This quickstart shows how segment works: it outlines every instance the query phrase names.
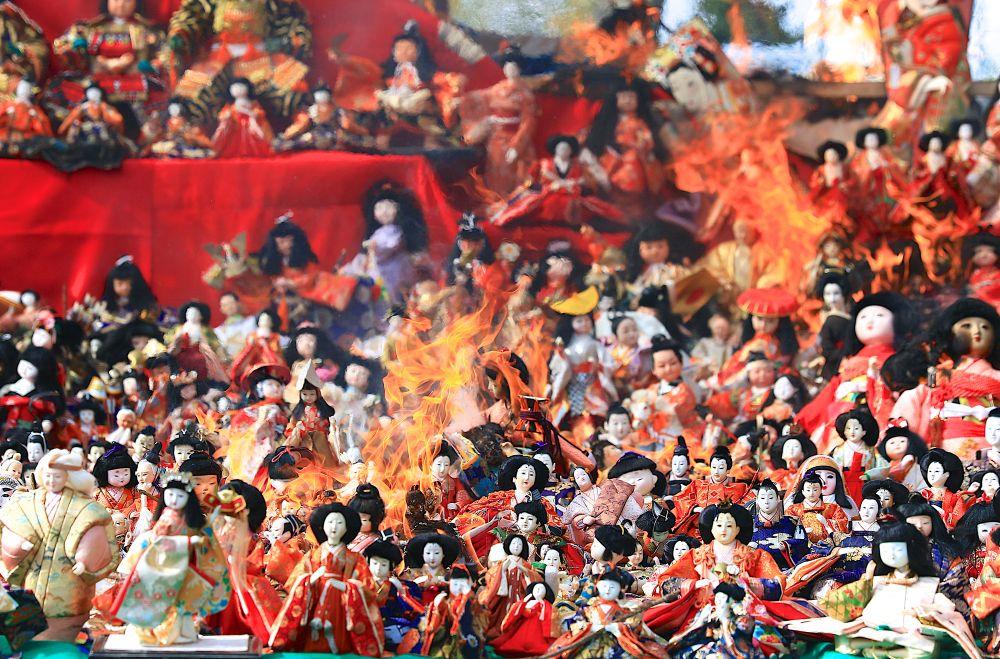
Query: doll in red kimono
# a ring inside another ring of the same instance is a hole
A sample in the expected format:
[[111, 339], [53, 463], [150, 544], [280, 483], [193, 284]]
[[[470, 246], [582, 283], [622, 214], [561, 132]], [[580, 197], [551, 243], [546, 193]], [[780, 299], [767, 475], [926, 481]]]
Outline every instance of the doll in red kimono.
[[652, 374], [658, 381], [646, 389], [647, 398], [652, 401], [653, 409], [638, 440], [640, 450], [654, 452], [663, 448], [667, 444], [674, 443], [679, 436], [700, 437], [705, 426], [695, 410], [697, 402], [694, 392], [682, 378], [684, 351], [680, 344], [659, 335], [653, 338], [651, 350]]
[[848, 198], [848, 209], [856, 224], [857, 232], [855, 236], [860, 243], [875, 241], [887, 231], [891, 213], [901, 192], [905, 186], [905, 176], [901, 165], [889, 149], [889, 133], [882, 128], [868, 127], [857, 131], [855, 138], [856, 150], [848, 165], [855, 184], [855, 193]]
[[498, 637], [502, 634], [502, 623], [518, 602], [524, 599], [532, 584], [543, 580], [528, 560], [530, 548], [527, 538], [518, 534], [511, 534], [503, 542], [503, 557], [493, 564], [486, 573], [485, 586], [478, 594], [478, 599], [486, 614], [487, 619], [486, 636], [488, 641]]
[[115, 527], [115, 535], [120, 548], [124, 549], [125, 540], [130, 534], [139, 515], [138, 504], [139, 496], [136, 489], [138, 482], [136, 474], [137, 466], [123, 445], [113, 444], [95, 463], [92, 472], [97, 482], [98, 488], [95, 498], [108, 510]]
[[810, 199], [814, 207], [834, 224], [843, 226], [848, 223], [847, 213], [850, 202], [857, 186], [852, 170], [847, 165], [848, 148], [843, 142], [827, 141], [820, 145], [817, 152], [819, 160], [822, 164], [814, 171], [809, 183]]
[[946, 153], [950, 140], [945, 134], [939, 131], [932, 131], [921, 136], [919, 143], [919, 154], [915, 158], [910, 174], [910, 181], [907, 192], [910, 199], [917, 202], [940, 220], [952, 212], [960, 219], [967, 218], [971, 210], [971, 201], [968, 197], [963, 180], [960, 180], [960, 171], [953, 166]]
[[943, 520], [948, 528], [954, 528], [965, 512], [975, 495], [960, 490], [965, 476], [963, 462], [954, 454], [939, 448], [933, 448], [922, 457], [919, 462], [921, 473], [928, 487], [920, 492], [929, 503], [939, 509]]
[[675, 532], [689, 534], [696, 528], [698, 517], [706, 507], [714, 502], [728, 500], [740, 505], [748, 501], [753, 497], [753, 492], [746, 484], [733, 481], [729, 475], [733, 462], [729, 449], [723, 446], [718, 446], [709, 459], [710, 474], [705, 480], [694, 480], [673, 498], [677, 521]]
[[34, 85], [30, 79], [22, 79], [16, 86], [14, 97], [0, 102], [0, 151], [5, 155], [16, 155], [22, 153], [27, 149], [31, 152], [31, 144], [41, 138], [51, 137], [53, 133], [49, 120], [41, 106], [35, 104]]
[[806, 532], [810, 544], [814, 544], [830, 538], [835, 533], [848, 533], [850, 526], [850, 521], [842, 507], [836, 503], [828, 503], [823, 500], [823, 481], [819, 474], [807, 472], [805, 476], [800, 479], [792, 499], [793, 504], [787, 507], [786, 514], [798, 520]]
[[988, 303], [1000, 311], [1000, 258], [1000, 237], [988, 232], [982, 231], [965, 239], [963, 246], [963, 262], [967, 264], [969, 270], [968, 279], [968, 291], [969, 295]]
[[219, 113], [219, 124], [212, 139], [212, 148], [220, 158], [263, 157], [273, 154], [272, 144], [275, 137], [264, 109], [257, 101], [255, 97], [253, 84], [245, 78], [236, 78], [229, 86], [229, 101]]
[[554, 606], [555, 596], [552, 588], [543, 581], [535, 581], [528, 586], [527, 592], [522, 599], [513, 603], [501, 624], [501, 635], [491, 641], [491, 646], [496, 653], [505, 657], [515, 657], [538, 656], [546, 654], [559, 635], [561, 619], [559, 612]]
[[431, 455], [432, 459], [430, 467], [431, 487], [426, 493], [428, 501], [433, 501], [436, 505], [437, 514], [430, 518], [451, 521], [471, 502], [472, 498], [463, 482], [458, 478], [461, 462], [457, 452], [446, 440], [442, 439], [434, 444]]
[[241, 351], [233, 360], [229, 376], [231, 381], [235, 383], [241, 383], [245, 375], [256, 366], [260, 364], [278, 364], [286, 366], [281, 348], [279, 332], [281, 322], [276, 313], [269, 309], [266, 309], [258, 315], [256, 330], [248, 336], [244, 347]]
[[709, 388], [719, 390], [741, 380], [748, 357], [751, 353], [761, 353], [772, 362], [789, 363], [798, 352], [798, 341], [789, 317], [799, 307], [794, 296], [780, 289], [750, 289], [741, 293], [737, 301], [741, 310], [746, 314], [740, 346], [715, 376], [710, 377], [706, 382]]

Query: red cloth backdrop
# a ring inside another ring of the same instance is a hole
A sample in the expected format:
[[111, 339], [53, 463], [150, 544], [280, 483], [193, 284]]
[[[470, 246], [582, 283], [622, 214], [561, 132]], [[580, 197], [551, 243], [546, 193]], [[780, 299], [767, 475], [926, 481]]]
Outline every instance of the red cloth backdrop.
[[419, 199], [426, 215], [434, 259], [443, 259], [455, 236], [458, 214], [449, 205], [427, 160], [413, 156], [379, 156], [315, 152], [271, 159], [249, 160], [183, 161], [132, 160], [117, 172], [84, 171], [66, 176], [44, 163], [0, 160], [0, 282], [0, 289], [37, 289], [48, 303], [63, 309], [63, 295], [70, 304], [88, 292], [99, 296], [106, 273], [121, 254], [132, 253], [162, 304], [177, 305], [193, 298], [214, 302], [218, 293], [200, 281], [202, 273], [212, 262], [203, 245], [228, 241], [246, 230], [250, 250], [258, 249], [276, 217], [291, 209], [308, 234], [323, 268], [329, 268], [345, 249], [349, 259], [357, 253], [365, 229], [360, 204], [366, 189], [378, 179], [391, 178], [409, 187]]

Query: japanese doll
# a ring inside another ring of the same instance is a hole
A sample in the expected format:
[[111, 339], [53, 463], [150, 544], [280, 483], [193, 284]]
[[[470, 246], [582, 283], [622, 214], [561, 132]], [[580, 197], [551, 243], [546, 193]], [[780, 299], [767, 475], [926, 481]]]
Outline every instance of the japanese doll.
[[[366, 560], [360, 555], [350, 551], [346, 545], [359, 533], [361, 522], [358, 513], [343, 504], [333, 503], [319, 506], [310, 514], [309, 525], [319, 544], [306, 555], [296, 570], [299, 574], [289, 591], [288, 596], [273, 625], [268, 645], [286, 651], [330, 653], [350, 653], [373, 657], [381, 656], [384, 644], [383, 625], [374, 592], [375, 585]], [[314, 633], [317, 623], [322, 633]]]
[[487, 640], [492, 640], [502, 635], [502, 623], [517, 603], [525, 598], [533, 583], [541, 581], [541, 576], [532, 566], [528, 559], [530, 548], [527, 539], [519, 534], [511, 534], [502, 543], [504, 555], [487, 570], [485, 588], [478, 593], [479, 601], [485, 612], [487, 623], [485, 635]]
[[921, 473], [928, 486], [920, 492], [929, 503], [941, 510], [941, 516], [948, 528], [953, 528], [964, 514], [973, 497], [960, 489], [965, 476], [963, 462], [954, 454], [939, 448], [932, 448], [919, 461]]
[[14, 2], [6, 1], [0, 3], [0, 29], [5, 36], [0, 54], [0, 70], [4, 75], [0, 92], [6, 95], [14, 94], [17, 84], [25, 77], [35, 80], [41, 80], [48, 70], [49, 60], [49, 47], [41, 28]]
[[397, 651], [401, 654], [408, 652], [425, 656], [443, 657], [447, 659], [475, 659], [485, 656], [484, 627], [484, 615], [473, 590], [474, 579], [466, 566], [455, 566], [448, 575], [448, 588], [446, 592], [440, 592], [426, 609], [419, 627], [419, 633], [415, 639], [405, 639]]
[[63, 410], [64, 404], [58, 379], [58, 365], [52, 352], [43, 348], [31, 346], [20, 352], [16, 366], [17, 378], [0, 388], [0, 412], [3, 416], [5, 427], [9, 429], [18, 427], [31, 428], [36, 422], [53, 421]]
[[785, 509], [788, 515], [798, 520], [805, 530], [810, 543], [815, 544], [830, 538], [836, 533], [846, 533], [849, 529], [849, 520], [843, 508], [839, 504], [823, 502], [823, 481], [818, 473], [808, 473], [800, 479], [790, 505]]
[[339, 463], [330, 442], [330, 421], [335, 415], [335, 410], [326, 400], [323, 395], [323, 384], [320, 380], [313, 363], [309, 361], [304, 369], [301, 369], [294, 384], [288, 384], [297, 388], [298, 400], [289, 417], [289, 422], [285, 430], [285, 445], [292, 447], [299, 447], [311, 450], [323, 465], [331, 467]]
[[253, 94], [253, 84], [245, 78], [237, 78], [230, 85], [228, 102], [221, 110], [218, 116], [219, 124], [212, 138], [212, 148], [220, 158], [261, 157], [272, 154], [273, 132], [265, 111]]
[[945, 154], [949, 160], [961, 186], [965, 186], [968, 181], [968, 176], [979, 163], [981, 151], [980, 145], [975, 137], [981, 126], [977, 119], [969, 117], [957, 119], [951, 122], [950, 133], [952, 140], [946, 149]]
[[486, 151], [484, 170], [485, 185], [500, 198], [507, 198], [527, 179], [536, 159], [533, 139], [537, 121], [537, 111], [533, 90], [521, 76], [524, 62], [520, 52], [516, 47], [510, 47], [502, 53], [499, 61], [505, 79], [486, 89], [470, 92], [462, 97], [460, 109], [464, 139], [468, 144], [484, 144]]
[[767, 289], [749, 289], [740, 294], [738, 301], [740, 307], [748, 316], [744, 322], [741, 344], [737, 350], [724, 364], [721, 370], [707, 381], [709, 387], [717, 390], [738, 382], [742, 378], [750, 353], [759, 353], [773, 362], [788, 363], [798, 351], [798, 343], [789, 317], [798, 307], [795, 297], [778, 288]]
[[126, 537], [130, 535], [139, 516], [139, 494], [137, 490], [138, 481], [136, 473], [137, 466], [123, 445], [114, 444], [95, 462], [92, 473], [97, 482], [98, 488], [95, 499], [106, 507], [114, 524], [116, 539], [120, 546], [124, 546]]
[[409, 632], [418, 628], [420, 620], [420, 613], [424, 608], [420, 602], [420, 589], [416, 584], [398, 579], [395, 572], [403, 559], [402, 552], [390, 534], [388, 538], [375, 540], [363, 551], [376, 587], [375, 594], [383, 621], [383, 627], [385, 635], [385, 647], [388, 652], [395, 652], [403, 639]]
[[501, 624], [501, 634], [491, 641], [490, 645], [497, 654], [507, 657], [538, 656], [546, 653], [560, 634], [561, 626], [561, 617], [554, 605], [555, 595], [552, 588], [543, 581], [535, 581], [528, 586], [527, 592], [522, 599], [513, 603]]
[[211, 158], [215, 156], [212, 146], [212, 140], [193, 119], [185, 100], [180, 98], [173, 98], [168, 102], [166, 118], [154, 115], [143, 129], [144, 137], [147, 144], [149, 153], [158, 158], [177, 158], [198, 159]]
[[223, 365], [224, 356], [221, 344], [210, 325], [211, 314], [207, 304], [195, 301], [190, 301], [181, 306], [178, 312], [182, 322], [170, 330], [165, 337], [168, 352], [176, 358], [177, 370], [195, 372], [203, 378], [225, 384], [228, 378]]
[[232, 585], [229, 579], [226, 557], [194, 493], [194, 480], [190, 474], [179, 473], [165, 477], [162, 499], [152, 530], [134, 542], [118, 570], [124, 578], [118, 585], [106, 614], [123, 620], [144, 645], [168, 646], [199, 641], [198, 623], [207, 616], [222, 609], [230, 597]]
[[256, 366], [260, 364], [273, 364], [284, 365], [284, 358], [281, 348], [279, 331], [281, 322], [277, 315], [269, 309], [258, 314], [256, 328], [254, 332], [248, 337], [242, 351], [233, 359], [228, 378], [235, 383], [242, 383], [244, 377]]
[[104, 506], [93, 499], [97, 482], [85, 469], [83, 457], [60, 449], [52, 449], [42, 457], [35, 468], [34, 478], [42, 486], [24, 496], [12, 499], [0, 509], [0, 544], [4, 548], [0, 572], [8, 584], [33, 591], [48, 618], [84, 615], [91, 609], [95, 585], [118, 565], [118, 550], [111, 518]]
[[881, 374], [881, 368], [905, 341], [916, 324], [915, 313], [907, 300], [897, 293], [886, 291], [865, 296], [852, 311], [853, 329], [847, 336], [843, 350], [844, 354], [838, 372], [813, 400], [800, 410], [796, 420], [812, 435], [813, 442], [825, 451], [832, 442], [833, 424], [839, 415], [852, 409], [863, 398], [880, 426], [884, 426], [890, 418], [894, 402], [892, 395]]
[[769, 450], [769, 458], [771, 466], [770, 478], [780, 489], [783, 493], [793, 489], [798, 476], [799, 469], [802, 462], [816, 455], [817, 449], [814, 443], [804, 433], [792, 431], [779, 437], [771, 446]]
[[66, 143], [68, 150], [46, 149], [42, 155], [63, 172], [71, 172], [86, 167], [93, 167], [101, 169], [114, 169], [120, 167], [123, 160], [134, 152], [134, 144], [125, 137], [123, 116], [106, 98], [104, 89], [93, 83], [85, 89], [83, 99], [71, 109], [56, 132]]
[[[840, 560], [821, 576], [822, 580], [840, 585], [855, 582], [865, 577], [872, 558], [872, 550], [875, 534], [880, 528], [879, 517], [882, 506], [879, 499], [866, 497], [859, 503], [859, 518], [850, 522], [850, 533], [829, 550], [839, 555]], [[895, 523], [894, 519], [889, 517], [886, 522]]]
[[551, 157], [540, 160], [533, 170], [533, 186], [516, 192], [508, 201], [505, 207], [491, 218], [492, 223], [499, 226], [533, 223], [568, 226], [575, 229], [584, 224], [593, 224], [599, 220], [616, 224], [623, 223], [624, 216], [620, 209], [589, 192], [589, 181], [593, 178], [592, 167], [579, 162], [580, 144], [576, 138], [566, 135], [556, 135], [548, 140], [547, 144]]
[[834, 225], [843, 225], [847, 220], [848, 207], [857, 183], [854, 179], [852, 170], [847, 163], [848, 149], [844, 143], [833, 141], [826, 141], [817, 148], [818, 160], [822, 163], [814, 172], [809, 182], [810, 199], [816, 210], [827, 216]]
[[420, 589], [420, 601], [425, 605], [429, 605], [438, 594], [447, 590], [448, 572], [461, 553], [460, 541], [452, 535], [430, 531], [417, 534], [407, 542], [404, 563], [406, 568], [400, 576], [413, 583]]
[[381, 525], [385, 519], [386, 513], [385, 503], [378, 489], [370, 483], [358, 483], [353, 497], [349, 500], [347, 505], [358, 513], [361, 520], [361, 528], [354, 540], [348, 544], [348, 549], [356, 553], [363, 554], [368, 546], [382, 537]]
[[551, 393], [553, 422], [557, 427], [564, 419], [573, 420], [585, 415], [602, 418], [606, 416], [611, 404], [617, 397], [617, 391], [612, 380], [613, 364], [604, 345], [594, 337], [594, 324], [592, 316], [588, 313], [577, 315], [565, 315], [560, 318], [556, 334], [562, 341], [562, 347], [554, 352], [550, 363]]
[[390, 180], [383, 180], [375, 183], [366, 191], [362, 206], [366, 227], [362, 246], [365, 251], [365, 271], [385, 288], [390, 302], [395, 305], [404, 303], [419, 275], [417, 266], [424, 257], [428, 246], [427, 227], [420, 204], [410, 191]]
[[457, 452], [447, 441], [442, 439], [434, 444], [432, 450], [432, 460], [430, 465], [431, 487], [427, 494], [429, 499], [434, 503], [438, 514], [433, 516], [446, 521], [451, 521], [473, 500], [463, 482], [458, 476], [462, 463]]
[[945, 576], [959, 554], [959, 548], [950, 532], [941, 517], [940, 510], [926, 501], [923, 497], [911, 497], [912, 501], [902, 504], [898, 504], [896, 509], [899, 516], [909, 524], [914, 526], [928, 542], [931, 554], [931, 559], [937, 570], [938, 576]]
[[652, 362], [652, 375], [658, 381], [646, 390], [653, 398], [653, 411], [646, 424], [649, 443], [638, 446], [641, 450], [652, 451], [662, 449], [665, 443], [675, 442], [681, 435], [689, 437], [700, 437], [705, 427], [695, 408], [697, 402], [694, 392], [682, 378], [685, 353], [680, 344], [660, 335], [653, 338], [650, 350]]
[[[933, 444], [939, 442], [941, 447], [961, 456], [972, 456], [975, 450], [989, 448], [985, 439], [985, 419], [988, 408], [995, 407], [1000, 391], [1000, 343], [996, 338], [996, 328], [1000, 327], [1000, 317], [992, 306], [979, 300], [964, 297], [937, 314], [928, 332], [925, 344], [911, 346], [888, 362], [884, 370], [892, 377], [894, 390], [901, 391], [891, 416], [905, 418], [909, 428]], [[934, 382], [928, 383], [919, 380], [934, 366]]]
[[[985, 627], [1000, 605], [1000, 594], [996, 585], [1000, 582], [1000, 531], [994, 529], [989, 535], [985, 542], [986, 548], [986, 558], [978, 581], [965, 596], [973, 616]], [[993, 627], [985, 645], [988, 652], [995, 653], [1000, 646], [1000, 628]]]
[[821, 485], [821, 500], [823, 504], [835, 504], [843, 509], [848, 520], [857, 516], [857, 503], [847, 494], [843, 474], [839, 465], [829, 455], [817, 454], [803, 461], [800, 466], [798, 476], [792, 484], [791, 488], [786, 492], [785, 503], [786, 514], [793, 503], [793, 499], [800, 488], [799, 483], [805, 476], [811, 473], [820, 477]]
[[748, 546], [763, 549], [769, 553], [781, 569], [788, 570], [800, 561], [807, 552], [808, 544], [804, 531], [796, 519], [787, 515], [783, 515], [781, 509], [781, 495], [776, 484], [769, 479], [765, 479], [758, 487], [755, 498], [754, 517], [754, 532]]
[[965, 575], [974, 586], [979, 584], [988, 559], [987, 550], [989, 539], [992, 531], [1000, 526], [1000, 515], [992, 503], [976, 503], [969, 507], [955, 526], [953, 534]]
[[968, 196], [963, 180], [960, 180], [960, 169], [956, 168], [946, 155], [946, 150], [950, 142], [947, 136], [939, 131], [932, 131], [921, 136], [919, 143], [919, 152], [912, 165], [907, 193], [911, 199], [920, 199], [919, 204], [930, 212], [936, 218], [941, 219], [951, 213], [962, 219], [966, 219], [971, 211], [971, 201]]
[[860, 242], [875, 240], [889, 232], [889, 219], [897, 198], [905, 186], [905, 177], [901, 165], [889, 149], [889, 133], [882, 128], [868, 127], [857, 131], [855, 138], [856, 151], [849, 163], [849, 169], [855, 182], [856, 192], [848, 198], [848, 208], [858, 230], [857, 237]]
[[13, 97], [0, 102], [0, 151], [3, 155], [12, 156], [21, 154], [30, 155], [34, 152], [34, 146], [39, 143], [39, 139], [52, 137], [53, 133], [49, 120], [42, 107], [35, 103], [34, 86], [30, 80], [24, 78], [16, 86]]
[[962, 261], [968, 265], [969, 271], [967, 283], [969, 296], [979, 299], [990, 304], [1000, 312], [1000, 246], [1000, 237], [988, 232], [979, 232], [966, 238], [963, 244]]
[[312, 32], [308, 14], [297, 0], [274, 3], [262, 0], [183, 0], [170, 19], [165, 50], [160, 57], [169, 65], [171, 75], [178, 79], [173, 93], [189, 100], [194, 117], [202, 121], [211, 118], [220, 107], [219, 90], [228, 88], [235, 78], [245, 76], [255, 81], [254, 91], [265, 100], [276, 116], [289, 117], [300, 104], [302, 95], [308, 88], [305, 79], [309, 69], [303, 62], [311, 54]]
[[[626, 245], [627, 267], [626, 276], [629, 281], [628, 291], [635, 297], [639, 297], [648, 288], [666, 286], [670, 291], [678, 281], [691, 274], [689, 267], [670, 260], [670, 249], [671, 233], [665, 224], [660, 222], [647, 223], [638, 229]], [[676, 339], [680, 337], [670, 337]]]
[[874, 449], [879, 440], [879, 428], [877, 422], [865, 406], [861, 406], [839, 415], [835, 421], [835, 427], [843, 442], [832, 449], [829, 454], [841, 468], [848, 494], [856, 501], [861, 501], [864, 476], [869, 472], [886, 466], [886, 460]]
[[924, 439], [909, 429], [907, 422], [902, 419], [890, 419], [877, 450], [887, 464], [883, 467], [870, 470], [867, 475], [871, 478], [889, 478], [903, 485], [910, 491], [918, 491], [926, 487], [918, 462], [928, 452]]
[[[754, 494], [746, 484], [737, 482], [731, 479], [729, 473], [733, 465], [733, 460], [728, 448], [721, 446], [715, 448], [709, 459], [710, 474], [707, 478], [694, 480], [676, 495], [673, 499], [678, 522], [675, 529], [679, 533], [690, 533], [695, 530], [699, 516], [704, 509], [714, 502], [728, 500], [738, 505], [750, 500]], [[752, 524], [748, 532], [752, 535]]]

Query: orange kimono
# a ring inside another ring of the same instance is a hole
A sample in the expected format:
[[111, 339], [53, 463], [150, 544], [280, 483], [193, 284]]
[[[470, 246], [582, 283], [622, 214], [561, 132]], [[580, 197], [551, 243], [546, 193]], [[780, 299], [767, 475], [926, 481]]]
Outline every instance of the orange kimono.
[[531, 583], [541, 581], [541, 576], [526, 559], [517, 559], [518, 565], [512, 568], [508, 564], [508, 559], [506, 558], [488, 569], [485, 586], [478, 594], [479, 603], [485, 610], [487, 618], [486, 637], [487, 641], [501, 636], [504, 621], [514, 606], [524, 600]]
[[[817, 507], [809, 507], [804, 503], [796, 503], [786, 508], [786, 515], [798, 519], [806, 531], [809, 542], [813, 544], [829, 538], [833, 532], [846, 533], [850, 530], [850, 522], [844, 510], [835, 503], [822, 503]], [[820, 515], [826, 520], [827, 524], [820, 520]]]
[[728, 478], [724, 483], [716, 483], [709, 480], [694, 480], [673, 498], [677, 521], [676, 534], [690, 534], [697, 530], [698, 513], [694, 512], [695, 508], [704, 508], [710, 505], [719, 503], [726, 499], [741, 505], [753, 498], [753, 492], [746, 484], [736, 482]]

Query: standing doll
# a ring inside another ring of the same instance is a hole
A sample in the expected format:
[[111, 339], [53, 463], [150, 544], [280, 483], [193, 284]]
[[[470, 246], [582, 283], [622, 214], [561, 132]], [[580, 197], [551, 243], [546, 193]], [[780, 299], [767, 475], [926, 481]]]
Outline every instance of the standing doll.
[[949, 138], [938, 130], [922, 135], [919, 141], [919, 155], [915, 158], [910, 174], [910, 181], [907, 192], [911, 199], [918, 200], [921, 205], [933, 214], [935, 218], [940, 219], [953, 212], [961, 219], [967, 218], [971, 210], [970, 203], [964, 188], [964, 181], [959, 180], [958, 171], [949, 160], [945, 152], [949, 145]]
[[430, 467], [431, 487], [426, 493], [428, 502], [436, 502], [437, 515], [432, 515], [431, 519], [440, 519], [446, 521], [452, 521], [459, 513], [472, 499], [465, 485], [458, 476], [462, 466], [458, 453], [446, 440], [442, 439], [432, 447], [432, 459]]
[[323, 384], [316, 373], [315, 366], [310, 362], [301, 370], [295, 383], [298, 401], [289, 416], [289, 423], [285, 431], [285, 442], [287, 446], [305, 448], [315, 453], [323, 465], [329, 467], [335, 466], [338, 462], [329, 439], [330, 429], [330, 420], [335, 417], [336, 411], [325, 399], [323, 393]]
[[272, 154], [273, 132], [263, 107], [257, 102], [253, 84], [247, 78], [237, 78], [231, 82], [228, 89], [229, 99], [218, 115], [219, 123], [212, 139], [212, 147], [219, 158], [264, 157]]
[[830, 455], [842, 469], [847, 493], [856, 501], [860, 501], [866, 473], [870, 470], [885, 467], [885, 462], [875, 449], [879, 436], [878, 424], [865, 405], [838, 416], [834, 425], [838, 434], [845, 441], [830, 452]]
[[717, 374], [709, 378], [707, 383], [711, 389], [722, 389], [741, 380], [750, 353], [759, 353], [772, 362], [790, 363], [799, 350], [798, 341], [790, 320], [790, 315], [798, 309], [798, 304], [794, 296], [780, 289], [750, 289], [740, 294], [738, 300], [739, 308], [748, 315], [744, 322], [740, 346], [726, 362]]
[[346, 505], [357, 512], [361, 520], [361, 527], [356, 537], [348, 545], [349, 550], [356, 553], [363, 554], [369, 545], [382, 537], [380, 527], [384, 520], [386, 513], [385, 504], [378, 489], [369, 483], [363, 483], [358, 485], [354, 495]]
[[855, 180], [856, 192], [848, 199], [851, 216], [857, 221], [857, 240], [862, 243], [876, 241], [889, 231], [888, 221], [896, 199], [905, 186], [904, 174], [900, 165], [889, 149], [889, 134], [882, 128], [868, 127], [857, 131], [855, 138], [856, 151], [849, 163], [851, 174]]
[[368, 271], [388, 292], [390, 304], [398, 305], [404, 303], [417, 276], [414, 263], [428, 247], [427, 227], [419, 203], [412, 194], [392, 181], [386, 180], [374, 184], [366, 193], [362, 206], [366, 224], [365, 240], [362, 244], [368, 255]]
[[998, 263], [1000, 259], [1000, 237], [992, 233], [981, 231], [963, 240], [963, 262], [967, 264], [967, 283], [969, 296], [979, 299], [991, 305], [996, 309], [1000, 310], [1000, 267]]
[[817, 210], [828, 217], [829, 221], [836, 226], [853, 228], [847, 214], [849, 202], [855, 191], [856, 184], [852, 171], [847, 165], [848, 148], [844, 143], [828, 140], [819, 146], [817, 154], [821, 164], [814, 173], [810, 181], [810, 199]]
[[971, 506], [962, 516], [955, 527], [953, 533], [965, 574], [973, 587], [978, 586], [980, 577], [988, 557], [987, 550], [987, 541], [991, 533], [995, 528], [1000, 527], [1000, 515], [992, 503], [978, 503]]
[[138, 504], [139, 495], [136, 488], [138, 484], [137, 473], [137, 466], [122, 445], [114, 444], [96, 462], [92, 472], [98, 484], [96, 500], [105, 506], [112, 518], [115, 530], [115, 535], [120, 547], [124, 548], [126, 539], [131, 533], [139, 515]]
[[611, 377], [613, 365], [604, 345], [594, 337], [593, 319], [589, 313], [574, 316], [564, 315], [560, 318], [556, 332], [557, 338], [562, 341], [562, 347], [554, 352], [550, 365], [551, 391], [553, 423], [558, 426], [566, 419], [575, 420], [584, 415], [602, 418], [606, 417], [610, 405], [618, 396]]
[[504, 557], [490, 567], [485, 576], [485, 586], [478, 594], [480, 605], [484, 608], [487, 618], [486, 639], [490, 641], [502, 635], [502, 624], [507, 615], [527, 594], [533, 583], [542, 581], [541, 575], [536, 571], [528, 560], [530, 548], [526, 538], [518, 534], [511, 534], [503, 542]]
[[965, 476], [963, 462], [954, 454], [939, 448], [933, 448], [922, 457], [919, 462], [921, 473], [928, 487], [920, 492], [929, 502], [940, 510], [942, 518], [948, 528], [954, 528], [968, 507], [967, 494], [960, 492]]

